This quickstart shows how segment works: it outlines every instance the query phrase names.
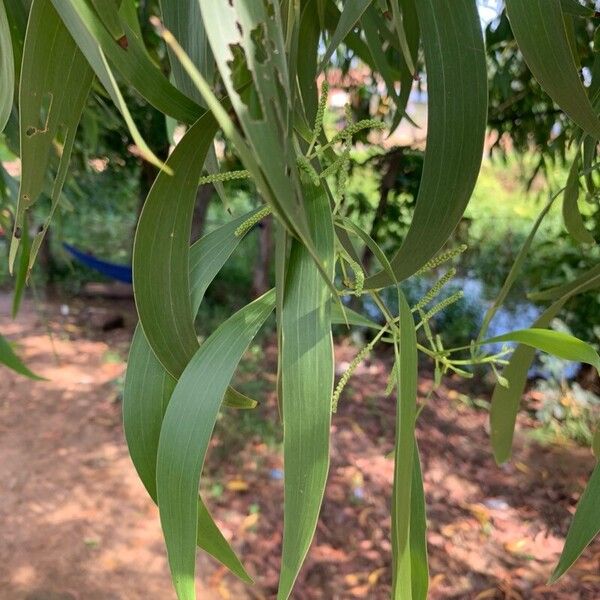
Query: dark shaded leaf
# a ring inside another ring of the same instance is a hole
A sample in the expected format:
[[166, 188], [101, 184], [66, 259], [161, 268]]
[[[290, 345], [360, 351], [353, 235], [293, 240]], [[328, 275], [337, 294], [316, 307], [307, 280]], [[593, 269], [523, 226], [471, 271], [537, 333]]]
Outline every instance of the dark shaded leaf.
[[[412, 223], [400, 249], [390, 261], [397, 280], [401, 281], [414, 273], [438, 252], [460, 220], [472, 193], [482, 160], [487, 114], [487, 83], [486, 62], [478, 11], [474, 0], [457, 0], [451, 3], [444, 0], [420, 0], [416, 5], [424, 48], [429, 98], [427, 145], [423, 172]], [[384, 271], [366, 279], [365, 288], [381, 288], [393, 283]]]
[[579, 75], [566, 30], [563, 11], [563, 3], [559, 0], [506, 0], [506, 6], [512, 30], [521, 51], [533, 75], [546, 92], [575, 123], [596, 140], [600, 139], [600, 121], [588, 97]]

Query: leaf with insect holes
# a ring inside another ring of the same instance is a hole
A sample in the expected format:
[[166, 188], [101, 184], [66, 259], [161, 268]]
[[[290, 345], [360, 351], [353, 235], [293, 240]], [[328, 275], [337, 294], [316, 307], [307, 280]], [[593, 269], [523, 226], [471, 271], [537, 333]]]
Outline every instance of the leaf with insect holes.
[[13, 233], [9, 254], [9, 269], [13, 270], [23, 232], [29, 225], [27, 217], [28, 211], [37, 201], [47, 185], [49, 168], [52, 163], [58, 162], [57, 172], [51, 184], [51, 207], [42, 228], [34, 237], [27, 252], [27, 269], [17, 283], [16, 293], [23, 288], [27, 276], [32, 267], [49, 223], [58, 204], [65, 179], [79, 121], [92, 83], [93, 73], [51, 4], [43, 0], [34, 0], [31, 9], [24, 43], [19, 102], [21, 153], [21, 179]]
[[[314, 242], [310, 237], [295, 153], [292, 142], [292, 113], [295, 85], [291, 85], [283, 36], [279, 2], [272, 0], [257, 3], [253, 0], [238, 0], [234, 3], [199, 0], [204, 24], [217, 65], [232, 104], [246, 138], [246, 143], [242, 146], [237, 136], [231, 139], [246, 167], [252, 174], [259, 191], [291, 233], [299, 237], [310, 250], [313, 258], [317, 260]], [[235, 88], [238, 71], [245, 72], [244, 80], [252, 80], [250, 88], [241, 93]]]
[[85, 49], [89, 44], [95, 43], [115, 70], [158, 110], [182, 122], [192, 123], [199, 118], [203, 111], [199, 105], [172, 85], [149, 55], [138, 32], [139, 26], [135, 10], [132, 15], [124, 10], [131, 4], [131, 0], [123, 1], [121, 10], [115, 15], [115, 20], [124, 35], [118, 39], [114, 38], [104, 25], [98, 15], [85, 0], [70, 0], [70, 2], [55, 2], [56, 7], [66, 25], [87, 56]]
[[[61, 17], [70, 34], [76, 42], [82, 54], [120, 112], [135, 143], [142, 157], [149, 162], [159, 168], [164, 168], [163, 163], [153, 152], [145, 141], [133, 119], [121, 92], [103, 49], [78, 16], [71, 3], [60, 0], [52, 0], [52, 4]], [[60, 63], [62, 67], [63, 56]]]

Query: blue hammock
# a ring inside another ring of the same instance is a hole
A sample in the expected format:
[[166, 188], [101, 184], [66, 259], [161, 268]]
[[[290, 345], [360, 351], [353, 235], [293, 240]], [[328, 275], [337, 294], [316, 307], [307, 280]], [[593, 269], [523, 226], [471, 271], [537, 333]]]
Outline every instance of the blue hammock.
[[78, 261], [82, 264], [112, 279], [126, 283], [132, 283], [132, 271], [131, 266], [116, 264], [99, 259], [90, 254], [84, 253], [73, 246], [63, 242], [63, 247]]

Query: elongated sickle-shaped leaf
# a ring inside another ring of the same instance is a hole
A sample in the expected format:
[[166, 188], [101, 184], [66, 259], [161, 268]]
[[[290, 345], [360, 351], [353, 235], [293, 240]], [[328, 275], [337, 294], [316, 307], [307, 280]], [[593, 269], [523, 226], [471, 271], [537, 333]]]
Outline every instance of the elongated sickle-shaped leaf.
[[[155, 481], [156, 459], [160, 427], [165, 409], [176, 382], [155, 357], [146, 339], [142, 328], [138, 326], [134, 335], [127, 371], [123, 404], [125, 431], [132, 459], [141, 478], [150, 494], [155, 498]], [[229, 222], [203, 237], [190, 248], [191, 309], [194, 316], [197, 312], [206, 290], [241, 241], [241, 237], [235, 235], [236, 227], [255, 214], [256, 210]], [[249, 405], [238, 392], [232, 391], [231, 400], [238, 406]], [[226, 403], [231, 405], [226, 394]]]
[[561, 332], [538, 328], [532, 328], [515, 331], [488, 339], [482, 343], [516, 342], [532, 347], [566, 360], [586, 363], [594, 366], [600, 373], [600, 357], [591, 345], [571, 335]]
[[[156, 108], [178, 120], [192, 124], [203, 112], [199, 105], [185, 95], [170, 83], [150, 57], [139, 34], [117, 13], [116, 18], [125, 37], [119, 41], [112, 36], [95, 12], [85, 0], [69, 0], [55, 3], [57, 10], [83, 51], [93, 40], [99, 47], [110, 63], [124, 78], [129, 83]], [[127, 47], [123, 48], [121, 44], [126, 43]]]
[[177, 379], [198, 347], [194, 326], [190, 294], [189, 267], [189, 244], [192, 217], [198, 183], [205, 157], [216, 132], [216, 124], [211, 114], [207, 113], [186, 132], [166, 163], [174, 173], [171, 177], [164, 172], [159, 173], [146, 200], [138, 222], [133, 251], [133, 286], [139, 318], [146, 337], [157, 357], [171, 375]]
[[412, 512], [411, 492], [413, 479], [414, 453], [414, 435], [416, 411], [417, 385], [417, 347], [415, 327], [410, 308], [403, 294], [399, 290], [399, 313], [400, 339], [395, 341], [395, 373], [397, 380], [397, 394], [396, 435], [394, 457], [395, 462], [391, 512], [392, 518], [392, 598], [412, 600], [412, 570], [410, 525]]
[[195, 598], [194, 580], [195, 574], [196, 524], [198, 516], [198, 487], [201, 470], [223, 396], [239, 361], [250, 342], [273, 309], [275, 302], [275, 294], [272, 290], [237, 312], [220, 326], [202, 345], [189, 363], [176, 386], [165, 414], [160, 436], [157, 464], [157, 489], [159, 510], [174, 584], [180, 600], [190, 600]]
[[92, 81], [93, 73], [51, 4], [43, 0], [35, 0], [31, 8], [24, 46], [19, 98], [22, 174], [15, 220], [15, 226], [9, 254], [9, 266], [12, 271], [23, 230], [27, 225], [25, 213], [38, 199], [43, 190], [51, 160], [58, 155], [59, 164], [52, 188], [52, 204], [49, 215], [41, 232], [37, 234], [32, 243], [29, 262], [30, 269], [47, 227], [59, 200], [65, 178], [78, 124]]
[[[519, 345], [513, 353], [508, 364], [502, 371], [502, 376], [508, 383], [508, 388], [497, 383], [491, 398], [490, 417], [491, 443], [495, 459], [498, 464], [505, 462], [510, 458], [516, 420], [520, 402], [527, 380], [527, 374], [535, 356], [535, 349], [526, 345]], [[553, 318], [560, 312], [566, 300], [561, 298], [542, 313], [533, 324], [534, 328], [548, 327]]]
[[550, 579], [550, 583], [556, 581], [568, 570], [581, 554], [586, 547], [600, 531], [600, 489], [600, 463], [597, 463], [584, 492], [579, 501], [576, 512], [571, 523], [560, 559]]
[[[138, 326], [134, 335], [130, 352], [124, 390], [123, 409], [124, 428], [131, 458], [141, 479], [152, 498], [156, 501], [156, 462], [160, 432], [163, 416], [176, 383], [156, 358], [145, 337], [142, 328]], [[196, 314], [207, 288], [243, 238], [234, 234], [240, 224], [255, 214], [255, 210], [228, 223], [203, 237], [190, 248], [190, 269], [192, 314]], [[223, 563], [242, 579], [249, 581], [248, 576], [232, 550], [212, 520], [199, 498], [198, 531], [198, 545]], [[257, 403], [229, 387], [224, 398], [224, 404], [236, 408], [252, 408]], [[214, 535], [209, 535], [210, 531], [214, 531]]]
[[[373, 67], [379, 71], [385, 82], [389, 96], [394, 99], [394, 103], [398, 106], [400, 101], [395, 89], [395, 81], [399, 78], [398, 70], [393, 68], [389, 63], [383, 48], [381, 40], [379, 36], [378, 27], [380, 20], [380, 14], [375, 7], [370, 6], [361, 18], [361, 22], [366, 42], [373, 60]], [[408, 76], [412, 82], [413, 75], [409, 72]], [[408, 68], [402, 70], [403, 75], [408, 72]]]
[[560, 0], [561, 6], [565, 15], [569, 15], [587, 18], [594, 16], [595, 10], [593, 7], [580, 4], [579, 0]]
[[[284, 525], [282, 559], [278, 596], [279, 600], [288, 598], [313, 538], [323, 497], [329, 465], [329, 441], [333, 384], [333, 349], [331, 333], [330, 291], [307, 249], [298, 240], [293, 240], [286, 277], [281, 320], [281, 372], [284, 437]], [[322, 186], [315, 187], [308, 182], [305, 187], [305, 199], [311, 234], [317, 245], [317, 251], [330, 279], [333, 279], [334, 257], [334, 232], [328, 196]]]
[[527, 296], [534, 301], [554, 300], [570, 293], [575, 290], [580, 293], [596, 288], [600, 279], [600, 263], [585, 272], [572, 281], [562, 285], [539, 292], [533, 293]]
[[[420, 29], [415, 0], [399, 0], [402, 7], [402, 22], [405, 29], [408, 49], [412, 57], [413, 65], [417, 61], [420, 37]], [[400, 93], [396, 113], [391, 128], [392, 131], [396, 128], [405, 112], [413, 85], [414, 75], [408, 68], [402, 70], [402, 75], [400, 81]]]
[[600, 121], [588, 97], [579, 75], [566, 30], [561, 0], [506, 0], [507, 11], [513, 33], [520, 49], [533, 75], [545, 91], [575, 123], [596, 140], [600, 139]]
[[[164, 167], [163, 163], [152, 151], [145, 142], [134, 121], [117, 84], [115, 77], [102, 49], [95, 39], [74, 15], [71, 4], [65, 0], [52, 0], [53, 5], [76, 42], [85, 58], [119, 110], [138, 149], [143, 158], [160, 168]], [[63, 58], [58, 63], [63, 65]]]
[[332, 324], [348, 325], [352, 325], [379, 330], [381, 328], [380, 324], [373, 321], [353, 310], [346, 307], [341, 307], [339, 303], [334, 303], [331, 308], [331, 316]]
[[[138, 326], [133, 338], [129, 356], [123, 399], [123, 418], [125, 434], [132, 460], [141, 479], [152, 499], [156, 502], [156, 463], [159, 439], [163, 416], [176, 384], [175, 380], [169, 375], [156, 358], [146, 340], [142, 329]], [[208, 552], [244, 581], [251, 580], [234, 552], [214, 522], [200, 497], [198, 497], [197, 545]]]
[[[276, 147], [266, 142], [269, 148], [263, 148], [267, 154], [261, 154], [259, 150], [253, 151], [239, 132], [221, 102], [217, 99], [205, 78], [201, 74], [169, 31], [163, 31], [164, 39], [170, 46], [201, 93], [207, 105], [214, 115], [225, 135], [231, 139], [243, 163], [250, 172], [257, 187], [261, 194], [271, 205], [275, 213], [290, 232], [294, 232], [309, 250], [322, 275], [328, 283], [331, 291], [336, 293], [333, 283], [328, 280], [325, 268], [321, 264], [313, 243], [308, 232], [303, 204], [292, 201], [290, 194], [294, 191], [289, 189], [281, 196], [274, 194], [275, 187], [284, 189], [278, 185], [272, 188], [273, 181], [279, 182], [286, 187], [289, 183], [287, 175], [285, 184], [279, 180], [279, 172], [276, 177], [267, 181], [268, 172], [264, 173], [260, 161], [266, 157], [279, 156]], [[269, 119], [258, 121], [251, 119], [255, 128], [253, 132], [258, 137], [256, 144], [262, 144], [269, 136], [262, 138], [259, 132], [268, 133], [268, 126], [273, 123]], [[295, 160], [286, 172], [292, 175], [297, 174]], [[235, 89], [232, 104], [241, 101]], [[263, 160], [271, 168], [278, 161]], [[284, 209], [277, 199], [281, 197], [287, 205]], [[273, 8], [274, 14], [278, 14], [277, 9]], [[296, 215], [290, 221], [289, 215]], [[225, 5], [218, 5], [226, 10]], [[234, 43], [231, 47], [239, 47]], [[216, 9], [216, 4], [210, 6]], [[290, 200], [294, 206], [290, 205]]]
[[344, 39], [353, 29], [364, 12], [373, 0], [353, 0], [355, 1], [345, 3], [335, 30], [330, 40], [321, 63], [320, 70], [324, 68], [337, 48], [342, 43]]
[[0, 335], [0, 365], [3, 365], [24, 376], [36, 380], [43, 380], [43, 378], [35, 374], [30, 370], [27, 367], [18, 357], [14, 352], [6, 339]]
[[594, 455], [597, 459], [600, 458], [600, 427], [597, 422], [596, 427], [592, 441], [592, 451]]
[[[13, 100], [17, 100], [19, 96], [18, 89], [21, 69], [23, 48], [26, 32], [29, 7], [20, 2], [7, 2], [4, 0], [4, 6], [9, 27], [12, 46], [13, 65], [14, 79]], [[20, 146], [18, 120], [18, 110], [13, 101], [13, 109], [10, 114], [8, 119], [3, 128], [3, 132], [6, 144], [13, 154], [18, 155], [20, 152]]]
[[427, 600], [429, 577], [426, 532], [427, 525], [425, 500], [418, 446], [415, 439], [413, 454], [414, 463], [412, 472], [411, 501], [410, 542], [411, 570], [411, 582], [412, 600]]
[[577, 242], [590, 244], [594, 243], [594, 238], [586, 228], [578, 206], [579, 192], [579, 168], [580, 162], [578, 154], [571, 167], [566, 184], [563, 199], [562, 213], [566, 229]]
[[[508, 364], [504, 369], [502, 373], [503, 378], [508, 381], [508, 388], [499, 384], [495, 386], [491, 401], [490, 416], [491, 443], [495, 459], [499, 465], [510, 458], [515, 426], [520, 400], [526, 384], [528, 371], [535, 356], [535, 348], [530, 344], [526, 344], [520, 340], [514, 339], [520, 343], [513, 353]], [[551, 322], [558, 314], [568, 299], [577, 294], [594, 286], [600, 286], [600, 274], [594, 279], [583, 281], [578, 287], [570, 289], [543, 312], [532, 325], [533, 331], [550, 326]]]
[[[199, 1], [185, 2], [178, 0], [160, 0], [161, 11], [165, 27], [170, 30], [198, 69], [209, 82], [213, 80], [215, 69], [214, 58], [212, 54], [200, 12]], [[173, 50], [169, 48], [172, 76], [178, 88], [189, 97], [202, 104], [203, 100], [201, 95], [174, 54]]]
[[[302, 47], [295, 57], [296, 63], [295, 67], [297, 75], [299, 91], [304, 110], [295, 113], [301, 112], [302, 119], [314, 123], [318, 107], [318, 96], [316, 76], [319, 41], [322, 33], [317, 12], [319, 2], [316, 0], [308, 0], [302, 10], [298, 36], [302, 43]], [[312, 130], [309, 142], [312, 142]]]
[[15, 84], [14, 62], [13, 55], [12, 42], [8, 20], [4, 4], [4, 0], [0, 0], [0, 132], [2, 132], [9, 118], [12, 109]]
[[[292, 121], [293, 93], [290, 84], [281, 21], [279, 2], [272, 0], [257, 2], [253, 0], [238, 0], [234, 3], [199, 0], [203, 21], [216, 62], [230, 99], [251, 150], [251, 161], [245, 144], [235, 135], [232, 140], [263, 197], [271, 204], [275, 213], [290, 231], [304, 242], [316, 259], [316, 253], [308, 229], [295, 153], [292, 142]], [[236, 88], [236, 74], [240, 69], [253, 79], [250, 93], [240, 94]], [[222, 127], [228, 136], [228, 128]]]
[[[472, 193], [482, 160], [487, 112], [487, 85], [486, 62], [479, 17], [475, 0], [419, 0], [416, 5], [423, 42], [428, 84], [428, 129], [424, 168], [412, 222], [401, 248], [390, 261], [397, 279], [401, 281], [414, 273], [438, 252], [460, 220]], [[379, 288], [393, 283], [384, 271], [366, 279], [365, 288]]]

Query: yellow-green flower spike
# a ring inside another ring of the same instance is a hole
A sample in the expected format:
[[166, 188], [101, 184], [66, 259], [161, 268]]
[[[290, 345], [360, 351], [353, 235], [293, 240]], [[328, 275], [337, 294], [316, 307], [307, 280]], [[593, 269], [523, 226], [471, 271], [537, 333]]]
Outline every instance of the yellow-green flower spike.
[[237, 170], [228, 172], [212, 174], [207, 176], [204, 176], [199, 179], [199, 185], [211, 184], [218, 182], [223, 182], [233, 180], [246, 179], [250, 177], [249, 171], [245, 170]]
[[355, 296], [360, 297], [363, 293], [365, 277], [365, 274], [361, 266], [358, 262], [352, 260], [348, 262], [354, 273], [354, 282], [353, 287]]
[[426, 272], [433, 269], [463, 253], [467, 248], [467, 244], [462, 244], [456, 248], [445, 252], [433, 258], [423, 265], [415, 274], [417, 275], [421, 275]]
[[297, 164], [300, 170], [306, 173], [310, 179], [314, 186], [318, 186], [320, 182], [319, 175], [311, 164], [307, 157], [301, 155], [297, 157]]
[[372, 349], [372, 343], [369, 343], [361, 349], [350, 364], [347, 370], [343, 374], [336, 387], [332, 397], [332, 412], [336, 412], [341, 394], [353, 373], [361, 362], [365, 359]]
[[414, 309], [417, 310], [422, 308], [428, 304], [436, 298], [439, 294], [445, 285], [456, 275], [456, 269], [452, 268], [442, 276], [439, 280], [429, 291], [416, 305]]
[[311, 143], [311, 149], [315, 145], [322, 130], [323, 122], [325, 111], [327, 105], [328, 91], [328, 83], [324, 80], [321, 87], [321, 93], [320, 97], [313, 130], [313, 139]]
[[461, 290], [459, 290], [436, 305], [429, 311], [424, 315], [423, 320], [424, 322], [429, 320], [438, 313], [454, 303], [460, 299], [464, 296], [464, 292]]
[[270, 206], [265, 206], [255, 214], [240, 225], [236, 229], [234, 233], [236, 237], [241, 237], [249, 231], [264, 218], [272, 212]]
[[364, 119], [348, 126], [336, 134], [331, 141], [332, 144], [346, 139], [365, 129], [382, 129], [386, 126], [384, 123], [375, 119]]
[[350, 158], [351, 138], [347, 138], [345, 148], [341, 158], [341, 162], [337, 185], [338, 204], [345, 194], [349, 173]]
[[320, 173], [320, 178], [324, 179], [331, 175], [334, 175], [340, 169], [344, 162], [344, 157], [343, 155], [339, 157], [325, 169]]

